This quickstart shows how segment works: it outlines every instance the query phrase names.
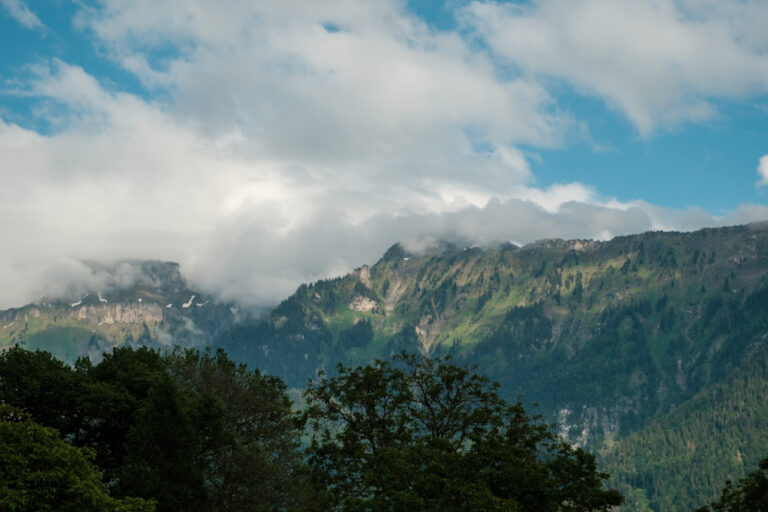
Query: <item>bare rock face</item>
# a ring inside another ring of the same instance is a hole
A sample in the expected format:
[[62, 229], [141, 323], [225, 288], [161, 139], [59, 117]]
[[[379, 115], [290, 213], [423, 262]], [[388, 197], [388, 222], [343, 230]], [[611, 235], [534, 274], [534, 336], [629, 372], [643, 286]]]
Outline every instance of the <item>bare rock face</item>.
[[349, 309], [355, 311], [364, 312], [371, 311], [376, 308], [377, 302], [369, 298], [357, 295], [353, 300], [348, 306]]
[[82, 321], [99, 324], [140, 324], [145, 323], [150, 325], [159, 323], [163, 321], [163, 310], [158, 304], [146, 302], [137, 302], [132, 304], [116, 303], [111, 304], [89, 305], [83, 305], [78, 308], [71, 311], [70, 317]]
[[371, 280], [370, 267], [364, 264], [357, 272], [358, 278], [362, 284], [366, 286], [367, 288], [371, 289], [372, 284]]
[[398, 278], [390, 285], [390, 289], [388, 294], [385, 300], [385, 308], [387, 312], [392, 312], [400, 299], [404, 294], [408, 286], [406, 281]]

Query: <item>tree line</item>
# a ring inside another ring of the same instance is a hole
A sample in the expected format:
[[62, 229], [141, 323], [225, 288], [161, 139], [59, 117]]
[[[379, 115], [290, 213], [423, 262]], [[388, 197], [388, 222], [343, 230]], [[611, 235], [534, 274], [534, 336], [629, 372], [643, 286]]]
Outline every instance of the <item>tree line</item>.
[[45, 352], [13, 348], [0, 355], [0, 510], [27, 511], [416, 511], [459, 510], [510, 511], [603, 511], [622, 502], [618, 492], [603, 488], [607, 475], [598, 470], [592, 455], [561, 442], [538, 418], [530, 416], [519, 403], [507, 404], [497, 394], [495, 384], [471, 370], [449, 362], [407, 354], [359, 368], [339, 367], [337, 376], [316, 378], [304, 392], [302, 410], [295, 409], [281, 380], [232, 362], [223, 351], [176, 350], [166, 353], [144, 348], [117, 348], [96, 365], [82, 358], [71, 368]]

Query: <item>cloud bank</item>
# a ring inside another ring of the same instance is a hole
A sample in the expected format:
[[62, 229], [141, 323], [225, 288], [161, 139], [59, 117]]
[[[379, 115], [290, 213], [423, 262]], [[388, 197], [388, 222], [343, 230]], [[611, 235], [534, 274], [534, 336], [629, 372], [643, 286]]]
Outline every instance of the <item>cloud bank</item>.
[[[104, 0], [97, 9], [81, 5], [75, 22], [82, 32], [92, 34], [100, 52], [140, 80], [147, 94], [135, 95], [96, 78], [75, 64], [54, 58], [34, 63], [8, 92], [36, 100], [35, 115], [51, 129], [43, 133], [0, 117], [0, 148], [3, 185], [0, 194], [0, 307], [17, 306], [54, 290], [68, 291], [82, 259], [156, 258], [179, 261], [193, 283], [248, 306], [273, 305], [303, 282], [340, 274], [377, 259], [393, 242], [424, 236], [477, 244], [508, 240], [520, 243], [551, 237], [601, 238], [653, 229], [687, 229], [768, 219], [766, 207], [748, 204], [728, 214], [715, 216], [700, 210], [668, 210], [641, 201], [619, 202], [576, 180], [542, 188], [531, 170], [536, 148], [561, 147], [584, 139], [583, 123], [559, 107], [548, 76], [567, 81], [618, 108], [643, 134], [678, 122], [715, 115], [709, 101], [766, 90], [766, 33], [752, 22], [763, 4], [743, 3], [727, 8], [713, 4], [717, 17], [684, 2], [627, 2], [626, 13], [613, 3], [540, 1], [526, 7], [476, 2], [457, 12], [465, 31], [437, 31], [406, 10], [400, 1], [257, 2], [231, 0], [224, 6], [205, 1]], [[645, 29], [660, 22], [667, 42], [625, 32], [631, 19]], [[728, 73], [714, 72], [710, 65], [728, 63]], [[684, 50], [662, 53], [664, 43]], [[701, 36], [704, 28], [714, 31], [714, 39]]]

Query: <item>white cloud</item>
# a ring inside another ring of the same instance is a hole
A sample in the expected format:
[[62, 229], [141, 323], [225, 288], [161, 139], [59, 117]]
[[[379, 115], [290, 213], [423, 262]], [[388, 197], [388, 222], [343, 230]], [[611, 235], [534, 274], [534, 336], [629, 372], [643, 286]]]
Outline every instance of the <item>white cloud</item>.
[[756, 185], [761, 186], [768, 185], [768, 155], [765, 155], [760, 158], [757, 170], [759, 177], [760, 175], [760, 179]]
[[23, 0], [0, 0], [0, 6], [5, 8], [6, 12], [21, 25], [29, 29], [37, 29], [44, 28], [43, 24], [40, 20], [28, 7]]
[[[46, 293], [71, 293], [73, 280], [84, 274], [79, 259], [156, 258], [181, 261], [183, 270], [198, 284], [248, 305], [271, 305], [306, 281], [341, 273], [377, 259], [388, 246], [400, 240], [428, 236], [475, 244], [511, 239], [522, 243], [545, 237], [603, 237], [658, 228], [685, 229], [766, 218], [768, 211], [760, 206], [745, 207], [728, 217], [714, 217], [700, 210], [670, 211], [641, 202], [624, 203], [602, 196], [588, 184], [566, 182], [543, 188], [537, 185], [530, 164], [536, 160], [535, 148], [556, 147], [583, 127], [556, 107], [554, 98], [534, 74], [505, 78], [485, 50], [455, 33], [435, 32], [404, 10], [402, 1], [256, 2], [231, 0], [224, 6], [201, 0], [105, 0], [97, 11], [83, 6], [77, 22], [85, 30], [92, 30], [103, 50], [159, 95], [153, 101], [106, 87], [82, 68], [57, 60], [39, 64], [18, 92], [39, 100], [37, 113], [54, 128], [47, 136], [0, 119], [0, 175], [0, 240], [0, 307], [16, 306]], [[655, 126], [657, 113], [635, 89], [628, 91]], [[763, 34], [757, 28], [743, 31], [741, 42], [758, 47]], [[488, 21], [481, 9], [502, 9], [489, 4], [472, 6], [475, 17]], [[341, 29], [334, 32], [323, 27], [330, 22]], [[676, 98], [662, 91], [663, 103]], [[503, 22], [514, 15], [500, 10]]]
[[525, 77], [548, 76], [563, 79], [585, 94], [597, 96], [628, 117], [644, 136], [659, 128], [683, 121], [696, 121], [712, 117], [717, 112], [711, 100], [735, 98], [768, 92], [768, 33], [764, 29], [764, 22], [768, 17], [768, 3], [743, 1], [727, 2], [688, 0], [540, 0], [527, 5], [512, 3], [474, 2], [462, 11], [463, 20], [486, 42], [495, 54], [518, 67]]
[[[492, 62], [471, 48], [456, 34], [432, 32], [418, 19], [403, 12], [401, 2], [387, 1], [326, 2], [308, 7], [305, 2], [258, 3], [231, 0], [225, 9], [207, 2], [106, 2], [106, 9], [83, 17], [81, 22], [95, 30], [118, 62], [148, 62], [151, 44], [181, 43], [182, 54], [153, 68], [147, 80], [174, 84], [175, 114], [204, 123], [210, 132], [229, 131], [234, 121], [249, 140], [251, 151], [262, 156], [267, 152], [281, 159], [302, 157], [314, 163], [392, 155], [394, 149], [408, 149], [411, 154], [426, 146], [487, 143], [493, 146], [520, 143], [551, 145], [557, 143], [570, 120], [550, 112], [551, 97], [540, 85], [528, 80], [498, 81]], [[332, 22], [343, 30], [328, 33], [322, 24]]]

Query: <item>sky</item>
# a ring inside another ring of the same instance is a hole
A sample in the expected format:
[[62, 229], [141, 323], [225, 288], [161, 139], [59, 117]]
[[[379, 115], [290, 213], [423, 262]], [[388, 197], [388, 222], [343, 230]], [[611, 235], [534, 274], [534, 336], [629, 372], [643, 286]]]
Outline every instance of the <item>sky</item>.
[[163, 0], [0, 0], [0, 275], [0, 308], [19, 306], [45, 296], [66, 295], [94, 274], [84, 262], [132, 258], [176, 260], [191, 283], [244, 306], [269, 307], [293, 292], [300, 283], [339, 275], [376, 260], [394, 243], [422, 244], [436, 238], [475, 246], [509, 241], [519, 244], [552, 237], [602, 239], [650, 230], [687, 230], [768, 220], [768, 0], [530, 0], [526, 1], [390, 0]]

